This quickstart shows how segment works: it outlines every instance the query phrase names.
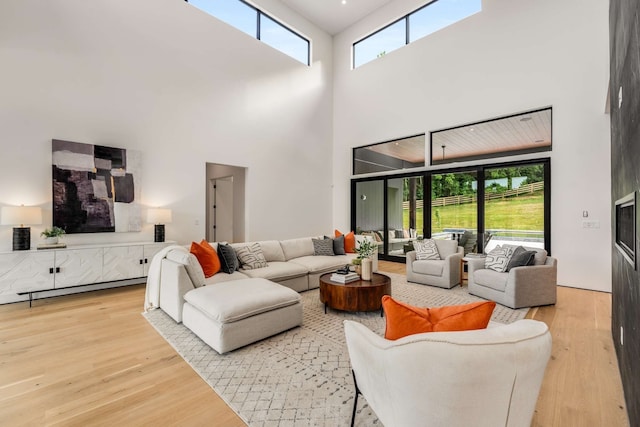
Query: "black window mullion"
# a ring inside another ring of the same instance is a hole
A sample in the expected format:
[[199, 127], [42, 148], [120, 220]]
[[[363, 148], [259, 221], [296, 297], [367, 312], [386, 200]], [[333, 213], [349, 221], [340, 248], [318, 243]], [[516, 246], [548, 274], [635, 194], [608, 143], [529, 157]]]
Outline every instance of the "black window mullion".
[[479, 166], [476, 171], [477, 191], [477, 253], [484, 253], [484, 247], [485, 237], [484, 235], [485, 229], [485, 170], [483, 166]]
[[257, 16], [256, 23], [256, 38], [259, 40], [261, 40], [261, 14], [259, 10], [256, 10], [256, 18]]
[[406, 40], [405, 38], [405, 43], [407, 46], [410, 42], [410, 21], [409, 19], [410, 15], [407, 15], [405, 19], [405, 28], [406, 36], [405, 34]]

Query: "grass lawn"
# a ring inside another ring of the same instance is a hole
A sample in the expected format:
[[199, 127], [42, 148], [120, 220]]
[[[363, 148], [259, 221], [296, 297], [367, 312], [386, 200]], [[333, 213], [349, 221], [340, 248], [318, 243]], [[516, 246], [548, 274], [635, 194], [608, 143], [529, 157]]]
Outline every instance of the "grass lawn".
[[[544, 208], [543, 193], [539, 192], [534, 194], [508, 198], [488, 200], [485, 205], [485, 229], [533, 230], [538, 231], [544, 230]], [[432, 215], [432, 221], [433, 233], [441, 232], [445, 228], [461, 228], [476, 229], [477, 208], [475, 203], [468, 204], [454, 205], [433, 208]], [[418, 208], [416, 214], [417, 230], [423, 230], [423, 208]], [[409, 219], [409, 209], [403, 211], [403, 226], [408, 229]]]

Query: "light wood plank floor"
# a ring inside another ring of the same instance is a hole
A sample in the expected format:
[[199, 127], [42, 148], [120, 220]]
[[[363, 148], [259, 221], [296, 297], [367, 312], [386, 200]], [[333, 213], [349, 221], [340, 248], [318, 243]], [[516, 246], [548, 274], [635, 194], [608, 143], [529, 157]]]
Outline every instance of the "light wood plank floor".
[[[192, 425], [239, 426], [245, 425], [209, 387], [156, 332], [140, 314], [144, 296], [144, 286], [135, 286], [35, 301], [31, 310], [26, 302], [0, 306], [0, 426], [35, 425]], [[611, 299], [609, 294], [559, 287], [557, 305], [532, 310], [528, 316], [548, 323], [553, 336], [553, 348], [532, 426], [628, 426], [619, 373], [610, 331]], [[380, 261], [381, 270], [404, 274], [404, 265]]]

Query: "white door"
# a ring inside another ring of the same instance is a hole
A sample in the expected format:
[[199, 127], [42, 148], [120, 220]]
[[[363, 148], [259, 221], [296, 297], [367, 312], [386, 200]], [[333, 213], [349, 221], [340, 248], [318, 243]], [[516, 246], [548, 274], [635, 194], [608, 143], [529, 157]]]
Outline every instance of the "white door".
[[209, 222], [212, 228], [210, 235], [213, 235], [213, 241], [222, 241], [233, 242], [233, 176], [211, 180], [210, 191], [211, 191], [210, 198], [212, 205], [209, 210]]

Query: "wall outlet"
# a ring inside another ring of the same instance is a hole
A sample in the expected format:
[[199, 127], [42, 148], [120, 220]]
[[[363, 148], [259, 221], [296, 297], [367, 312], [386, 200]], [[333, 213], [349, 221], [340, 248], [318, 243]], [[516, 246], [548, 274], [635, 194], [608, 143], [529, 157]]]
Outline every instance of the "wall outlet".
[[584, 228], [599, 229], [600, 227], [600, 222], [598, 221], [589, 220], [585, 220], [583, 221], [582, 222], [582, 227]]
[[624, 344], [624, 330], [623, 326], [620, 326], [620, 345], [623, 346]]

